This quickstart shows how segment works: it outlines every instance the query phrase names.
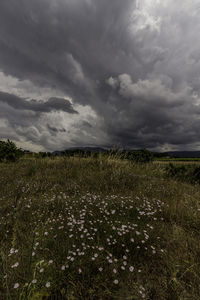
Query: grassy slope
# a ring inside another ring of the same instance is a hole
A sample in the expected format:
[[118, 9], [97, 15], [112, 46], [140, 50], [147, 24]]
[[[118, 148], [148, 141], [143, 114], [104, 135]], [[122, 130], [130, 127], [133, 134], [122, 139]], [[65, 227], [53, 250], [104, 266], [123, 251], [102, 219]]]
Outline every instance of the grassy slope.
[[[200, 265], [199, 261], [200, 251], [200, 192], [199, 187], [164, 179], [162, 166], [154, 164], [141, 166], [133, 165], [128, 162], [111, 159], [71, 159], [56, 158], [42, 160], [26, 159], [14, 164], [0, 164], [0, 299], [49, 299], [49, 295], [56, 294], [59, 300], [63, 294], [63, 299], [139, 299], [177, 300], [200, 299]], [[16, 283], [20, 284], [18, 288], [13, 288]], [[31, 283], [35, 279], [37, 283]]]

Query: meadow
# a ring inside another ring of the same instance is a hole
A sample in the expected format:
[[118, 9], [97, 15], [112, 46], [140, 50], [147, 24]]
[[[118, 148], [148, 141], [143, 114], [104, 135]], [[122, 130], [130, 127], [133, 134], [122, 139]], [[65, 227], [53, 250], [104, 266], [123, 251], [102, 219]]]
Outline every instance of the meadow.
[[43, 158], [34, 158], [22, 157], [17, 163], [0, 163], [0, 300], [44, 300], [57, 299], [82, 300], [86, 299], [149, 300], [196, 300], [200, 298], [200, 186], [165, 177], [165, 166], [159, 163], [135, 164], [129, 161], [99, 155], [98, 158], [61, 157]]

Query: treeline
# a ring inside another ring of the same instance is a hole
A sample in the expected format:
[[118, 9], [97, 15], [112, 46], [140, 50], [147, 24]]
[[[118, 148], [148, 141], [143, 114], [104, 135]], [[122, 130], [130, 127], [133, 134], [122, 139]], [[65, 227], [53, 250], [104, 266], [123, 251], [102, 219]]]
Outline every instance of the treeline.
[[154, 153], [146, 149], [134, 150], [120, 150], [110, 149], [108, 150], [99, 148], [95, 150], [86, 148], [87, 149], [70, 149], [62, 151], [48, 152], [42, 152], [36, 153], [18, 148], [12, 141], [8, 140], [6, 141], [0, 141], [0, 162], [14, 162], [24, 155], [31, 157], [38, 158], [46, 158], [48, 157], [53, 158], [57, 156], [67, 157], [71, 157], [88, 158], [86, 157], [98, 158], [103, 156], [108, 157], [122, 159], [126, 159], [133, 162], [138, 163], [148, 163], [152, 161], [157, 158], [166, 157], [166, 154], [160, 153]]
[[122, 159], [127, 159], [133, 162], [140, 163], [147, 163], [152, 161], [156, 158], [156, 154], [150, 151], [145, 149], [135, 150], [127, 151], [129, 150], [113, 150], [115, 149], [105, 150], [106, 149], [96, 151], [79, 149], [75, 149], [71, 150], [67, 150], [60, 152], [56, 152], [52, 154], [57, 156], [72, 157], [80, 157], [85, 158], [90, 157], [97, 158], [100, 156], [115, 158]]

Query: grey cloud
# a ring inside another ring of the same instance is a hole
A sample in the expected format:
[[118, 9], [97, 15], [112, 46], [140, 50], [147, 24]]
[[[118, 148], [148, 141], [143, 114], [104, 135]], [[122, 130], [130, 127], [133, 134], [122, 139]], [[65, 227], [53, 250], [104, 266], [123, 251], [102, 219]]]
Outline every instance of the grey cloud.
[[51, 126], [48, 124], [47, 123], [47, 127], [50, 131], [55, 132], [55, 134], [59, 132], [66, 132], [66, 129], [62, 128], [58, 128]]
[[[199, 75], [200, 69], [200, 43], [197, 38], [200, 28], [198, 0], [184, 0], [184, 6], [181, 0], [152, 1], [146, 0], [139, 1], [137, 8], [134, 0], [59, 0], [55, 1], [51, 0], [1, 0], [0, 5], [0, 70], [21, 80], [28, 79], [36, 86], [48, 87], [59, 90], [67, 97], [71, 97], [74, 103], [84, 106], [89, 105], [95, 112], [101, 122], [84, 122], [81, 115], [77, 125], [73, 124], [69, 131], [78, 130], [76, 137], [71, 138], [70, 142], [79, 144], [83, 144], [89, 141], [94, 144], [102, 143], [119, 144], [123, 146], [161, 148], [165, 144], [183, 148], [190, 144], [196, 145], [200, 137], [199, 128], [200, 79]], [[64, 99], [52, 97], [46, 102], [36, 102], [12, 95], [0, 92], [0, 116], [6, 118], [15, 129], [16, 136], [24, 134], [30, 140], [52, 149], [57, 145], [64, 146], [64, 133], [58, 129], [66, 128], [61, 124], [56, 125], [53, 121], [53, 111], [71, 113], [70, 117], [78, 115], [70, 102]], [[48, 120], [42, 121], [40, 116], [44, 112], [49, 112]], [[48, 142], [49, 135], [54, 135], [52, 140]], [[28, 123], [31, 130], [26, 129]]]
[[200, 104], [199, 99], [192, 97], [191, 88], [184, 89], [180, 92], [173, 92], [162, 84], [160, 80], [146, 80], [133, 83], [132, 78], [127, 74], [123, 74], [115, 78], [110, 78], [106, 81], [115, 95], [115, 101], [112, 105], [117, 106], [118, 115], [114, 122], [108, 121], [107, 127], [109, 132], [113, 139], [113, 143], [120, 144], [123, 146], [129, 146], [136, 145], [139, 147], [145, 147], [145, 144], [152, 148], [161, 146], [166, 143], [173, 145], [184, 145], [186, 142], [191, 144], [197, 142], [200, 136], [199, 130], [200, 122], [199, 118], [197, 117], [200, 113]]
[[33, 100], [33, 99], [29, 101], [12, 94], [7, 93], [3, 92], [0, 91], [0, 102], [5, 103], [14, 108], [15, 109], [24, 110], [28, 110], [41, 113], [41, 112], [45, 112], [47, 113], [53, 111], [57, 111], [61, 110], [66, 112], [68, 113], [75, 114], [79, 113], [77, 111], [73, 109], [72, 105], [69, 100], [65, 100], [67, 99], [53, 97], [49, 99], [49, 100], [45, 102]]

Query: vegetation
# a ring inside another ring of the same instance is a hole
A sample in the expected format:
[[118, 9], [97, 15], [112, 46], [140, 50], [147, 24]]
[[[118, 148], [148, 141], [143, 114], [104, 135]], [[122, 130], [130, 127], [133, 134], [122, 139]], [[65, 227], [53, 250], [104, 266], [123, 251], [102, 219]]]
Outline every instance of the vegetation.
[[17, 161], [23, 154], [23, 152], [22, 150], [17, 148], [16, 146], [12, 141], [8, 140], [6, 141], [0, 141], [0, 162], [4, 161], [11, 162]]
[[171, 163], [165, 168], [166, 172], [166, 176], [169, 177], [173, 178], [177, 180], [184, 181], [188, 182], [192, 184], [200, 184], [200, 166], [194, 164], [182, 165], [176, 165]]
[[200, 193], [199, 186], [177, 181], [166, 176], [165, 166], [157, 164], [136, 164], [128, 160], [122, 160], [115, 157], [99, 154], [98, 158], [61, 157], [31, 158], [22, 157], [16, 164], [1, 163], [0, 182], [0, 298], [9, 300], [86, 299], [181, 300], [200, 300]]
[[85, 158], [89, 157], [98, 158], [99, 154], [104, 157], [106, 157], [118, 159], [127, 159], [132, 162], [137, 163], [148, 163], [152, 161], [153, 161], [154, 155], [153, 153], [145, 149], [135, 150], [130, 150], [132, 151], [117, 149], [119, 150], [111, 149], [109, 150], [101, 149], [101, 151], [97, 151], [80, 149], [75, 149], [71, 150], [66, 150], [62, 152], [52, 154], [67, 157], [80, 157]]

